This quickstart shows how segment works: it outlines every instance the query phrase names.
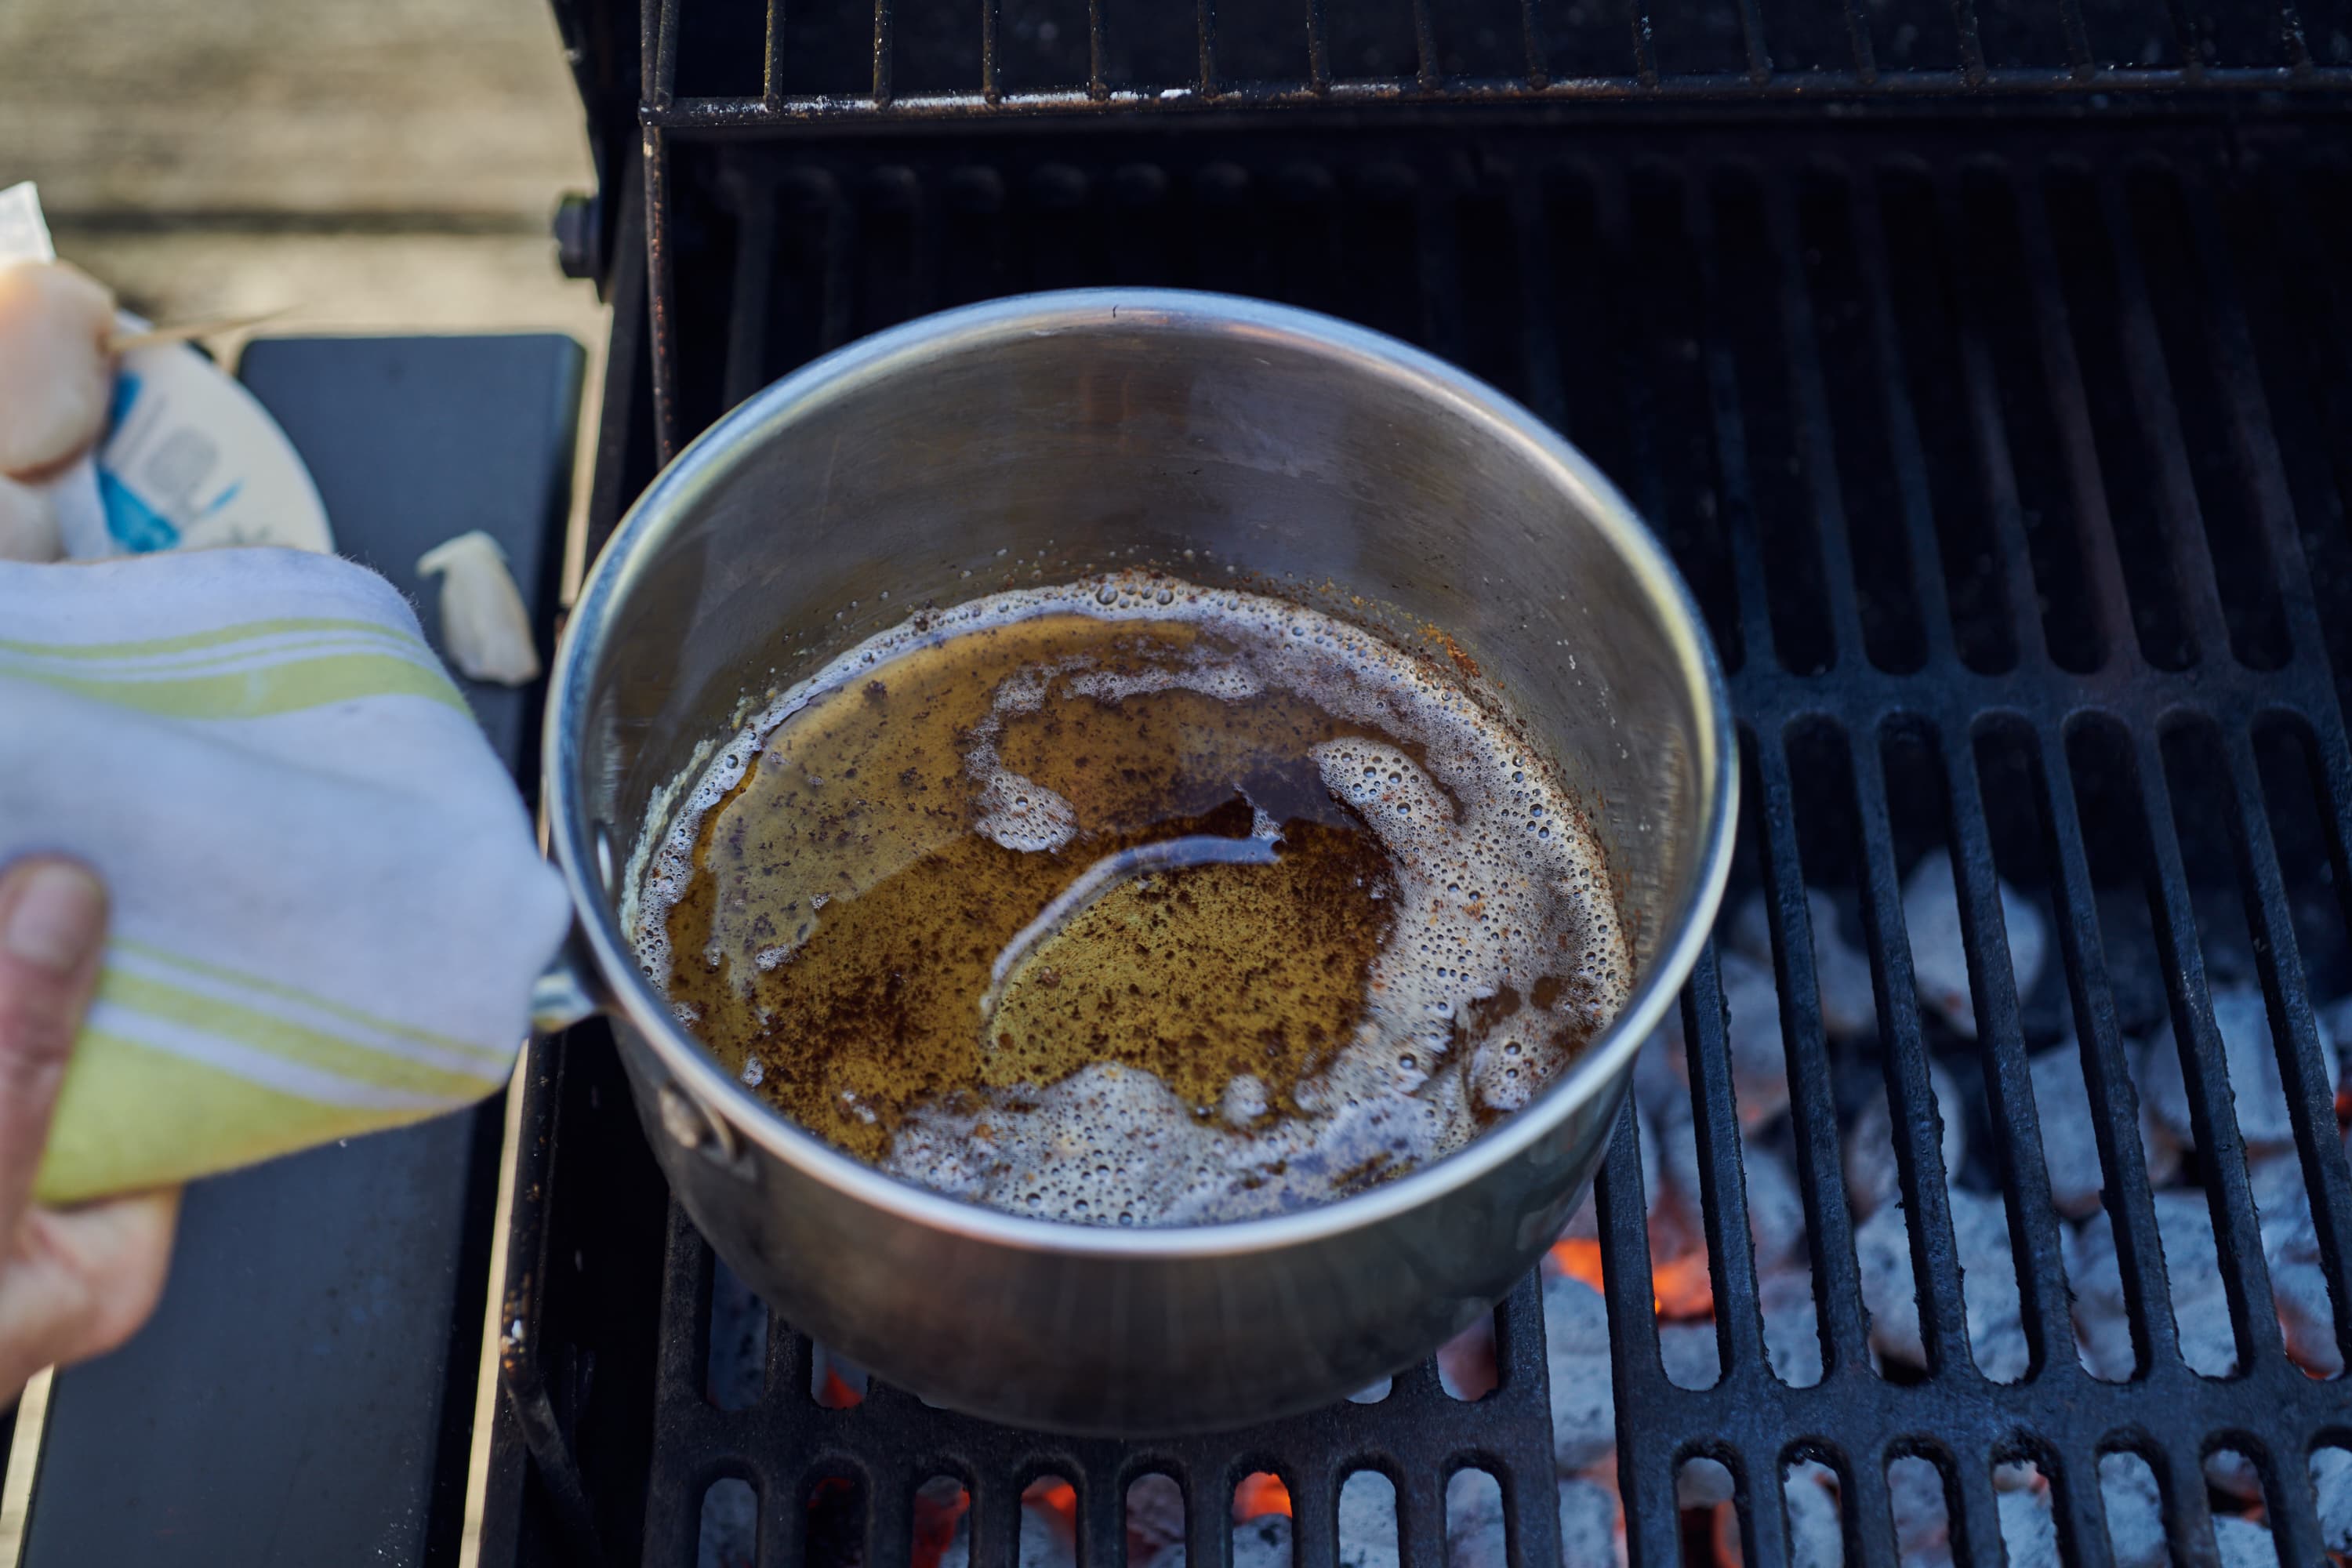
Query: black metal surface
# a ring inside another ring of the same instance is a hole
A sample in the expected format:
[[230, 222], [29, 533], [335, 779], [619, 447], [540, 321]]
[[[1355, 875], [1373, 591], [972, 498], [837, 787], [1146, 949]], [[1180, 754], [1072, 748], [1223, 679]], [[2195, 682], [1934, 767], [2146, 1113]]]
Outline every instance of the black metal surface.
[[654, 47], [644, 55], [644, 122], [667, 129], [761, 133], [784, 125], [870, 127], [1086, 114], [1122, 121], [1176, 112], [1387, 110], [1416, 105], [1514, 107], [1630, 101], [1755, 102], [1798, 100], [2195, 93], [2342, 86], [2352, 81], [2352, 38], [2332, 8], [2171, 5], [2030, 4], [2030, 0], [1897, 0], [1870, 5], [1767, 5], [1756, 0], [1612, 6], [1537, 0], [1401, 5], [1317, 0], [1175, 8], [1141, 0], [994, 0], [977, 7], [880, 0], [646, 0]]
[[[2268, 999], [2340, 1343], [2352, 1346], [2352, 1193], [2311, 1004], [2352, 988], [2352, 759], [2340, 713], [2352, 680], [2352, 171], [2347, 168], [2344, 16], [2164, 5], [1580, 7], [1302, 5], [1295, 69], [1276, 6], [1186, 6], [1149, 26], [1109, 4], [790, 7], [651, 0], [644, 11], [646, 163], [612, 254], [649, 263], [621, 284], [593, 524], [606, 530], [655, 462], [774, 375], [853, 338], [938, 308], [1030, 289], [1129, 282], [1232, 289], [1332, 311], [1422, 343], [1520, 397], [1597, 458], [1661, 531], [1693, 585], [1734, 679], [1746, 809], [1734, 895], [1767, 893], [1824, 1375], [1793, 1388], [1766, 1358], [1717, 963], [1704, 963], [1685, 1001], [1722, 1378], [1694, 1391], [1662, 1370], [1633, 1124], [1622, 1128], [1600, 1184], [1625, 1520], [1635, 1563], [1682, 1561], [1676, 1467], [1706, 1455], [1735, 1472], [1748, 1564], [1792, 1560], [1775, 1492], [1784, 1464], [1813, 1458], [1837, 1471], [1846, 1561], [1893, 1565], [1886, 1463], [1916, 1453], [1941, 1470], [1959, 1559], [2001, 1561], [1994, 1465], [2027, 1458], [2048, 1479], [2064, 1560], [2107, 1563], [2097, 1457], [2140, 1453], [2159, 1479], [2175, 1563], [2215, 1561], [2201, 1461], [2224, 1445], [2254, 1459], [2282, 1563], [2323, 1562], [2305, 1455], [2352, 1438], [2352, 1401], [2284, 1358], [2208, 994], [2216, 981], [2259, 984]], [[576, 1487], [613, 1561], [689, 1563], [704, 1489], [723, 1475], [758, 1485], [762, 1564], [823, 1558], [806, 1505], [818, 1480], [856, 1477], [865, 1563], [907, 1562], [913, 1485], [945, 1468], [983, 1500], [974, 1562], [1006, 1562], [1020, 1486], [1047, 1470], [1076, 1481], [1083, 1562], [1117, 1563], [1125, 1480], [1162, 1465], [1185, 1479], [1192, 1562], [1227, 1562], [1224, 1500], [1242, 1468], [1278, 1471], [1300, 1500], [1297, 1563], [1327, 1568], [1338, 1479], [1358, 1466], [1407, 1471], [1424, 1505], [1473, 1451], [1511, 1499], [1514, 1568], [1554, 1560], [1548, 1421], [1527, 1288], [1503, 1312], [1506, 1386], [1479, 1405], [1443, 1400], [1423, 1368], [1386, 1402], [1171, 1452], [1058, 1443], [977, 1426], [885, 1390], [847, 1410], [809, 1397], [807, 1348], [780, 1326], [751, 1405], [720, 1410], [703, 1386], [710, 1264], [691, 1229], [634, 1206], [607, 1231], [560, 1174], [518, 1224], [576, 1262], [524, 1279], [522, 1395], [554, 1387], [528, 1476], [488, 1563], [569, 1561], [555, 1493]], [[2177, 1027], [2241, 1370], [2216, 1381], [2182, 1363], [2140, 1142], [2127, 1047], [2161, 1016]], [[2100, 1383], [2081, 1369], [2025, 1057], [2063, 1032], [2080, 1037], [2139, 1373]], [[1841, 1152], [1858, 1092], [1890, 1096], [1928, 1371], [1874, 1370]], [[1991, 1382], [1973, 1360], [1946, 1176], [2003, 1195], [2032, 1365], [2021, 1382]], [[1915, 1005], [1900, 881], [1933, 853], [1953, 860], [1983, 1041], [1963, 1048]], [[562, 1163], [645, 1162], [604, 1048], [574, 1037], [532, 1095]], [[1814, 997], [1807, 888], [1831, 888], [1868, 939], [1882, 1047], [1831, 1047]], [[1996, 875], [2051, 917], [2054, 972], [2023, 999], [2011, 984]], [[1962, 1077], [1977, 1136], [1966, 1173], [1941, 1170], [1929, 1058]], [[1398, 1538], [1413, 1568], [1444, 1560], [1443, 1517], [1422, 1507]]]
[[1496, 1387], [1475, 1404], [1444, 1393], [1434, 1363], [1403, 1372], [1379, 1403], [1345, 1403], [1311, 1415], [1213, 1436], [1139, 1444], [1034, 1435], [936, 1409], [900, 1391], [875, 1384], [854, 1408], [823, 1409], [811, 1396], [811, 1343], [772, 1321], [761, 1394], [743, 1409], [719, 1409], [709, 1391], [712, 1255], [681, 1212], [670, 1223], [656, 1399], [656, 1441], [646, 1491], [644, 1562], [694, 1563], [707, 1488], [729, 1475], [751, 1481], [760, 1496], [758, 1534], [761, 1563], [796, 1563], [810, 1559], [811, 1490], [828, 1478], [853, 1479], [871, 1505], [856, 1534], [866, 1564], [910, 1561], [915, 1489], [935, 1475], [956, 1478], [970, 1492], [971, 1563], [977, 1568], [1015, 1563], [1024, 1487], [1051, 1476], [1076, 1489], [1076, 1534], [1083, 1562], [1112, 1565], [1125, 1560], [1128, 1487], [1144, 1474], [1169, 1475], [1185, 1492], [1187, 1563], [1224, 1564], [1231, 1551], [1231, 1498], [1247, 1475], [1271, 1471], [1287, 1489], [1297, 1562], [1321, 1563], [1336, 1557], [1339, 1495], [1348, 1474], [1368, 1469], [1385, 1475], [1396, 1489], [1398, 1542], [1409, 1563], [1444, 1561], [1447, 1479], [1463, 1466], [1486, 1469], [1499, 1480], [1513, 1548], [1510, 1568], [1557, 1563], [1559, 1553], [1540, 1298], [1533, 1277], [1522, 1281], [1496, 1312]]
[[[56, 1378], [24, 1551], [28, 1564], [454, 1563], [462, 1517], [500, 1129], [497, 1102], [477, 1110], [195, 1184], [187, 1194], [169, 1284], [155, 1319], [122, 1350]], [[551, 639], [583, 354], [569, 338], [275, 340], [255, 342], [244, 355], [243, 376], [284, 426], [317, 479], [344, 551], [375, 567], [422, 605], [427, 633], [437, 637], [437, 619], [414, 570], [424, 550], [469, 527], [490, 531], [507, 551], [541, 636]], [[460, 684], [525, 788], [535, 786], [536, 694]]]

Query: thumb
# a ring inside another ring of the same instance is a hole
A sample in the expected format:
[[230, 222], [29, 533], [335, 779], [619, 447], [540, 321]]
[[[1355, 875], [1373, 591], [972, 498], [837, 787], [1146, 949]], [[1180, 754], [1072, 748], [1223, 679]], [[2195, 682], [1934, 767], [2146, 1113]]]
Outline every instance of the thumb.
[[50, 1119], [77, 1032], [98, 983], [107, 912], [104, 890], [89, 872], [71, 860], [39, 856], [0, 870], [0, 1237], [13, 1237], [24, 1216], [47, 1139]]

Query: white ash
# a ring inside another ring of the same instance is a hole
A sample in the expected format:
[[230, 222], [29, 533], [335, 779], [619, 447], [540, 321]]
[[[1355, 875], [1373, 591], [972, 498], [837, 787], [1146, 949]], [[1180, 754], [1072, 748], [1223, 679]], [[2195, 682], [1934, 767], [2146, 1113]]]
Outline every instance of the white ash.
[[1712, 1322], [1662, 1322], [1657, 1326], [1662, 1365], [1670, 1383], [1686, 1389], [1706, 1389], [1713, 1386], [1720, 1376], [1720, 1359], [1715, 1327]]
[[1231, 1539], [1233, 1568], [1292, 1568], [1294, 1558], [1291, 1517], [1275, 1511], [1234, 1526]]
[[[1448, 1568], [1507, 1568], [1507, 1531], [1499, 1487], [1494, 1477], [1482, 1470], [1465, 1468], [1455, 1472], [1448, 1480], [1445, 1501]], [[1287, 1558], [1278, 1567], [1290, 1568]]]
[[1126, 1496], [1126, 1530], [1131, 1555], [1139, 1563], [1154, 1562], [1172, 1547], [1181, 1562], [1185, 1541], [1185, 1507], [1181, 1489], [1171, 1477], [1157, 1472], [1138, 1477], [1129, 1487]]
[[1950, 1549], [1948, 1513], [1941, 1473], [1931, 1460], [1911, 1454], [1891, 1460], [1886, 1468], [1890, 1511], [1901, 1568], [1950, 1568], [1953, 1560]]
[[[1957, 1034], [1970, 1040], [1978, 1037], [1977, 1019], [1969, 978], [1957, 888], [1948, 854], [1932, 849], [1915, 868], [1904, 885], [1904, 914], [1916, 991], [1920, 1001]], [[2016, 996], [2021, 1001], [2032, 994], [2041, 975], [2047, 945], [2047, 924], [2038, 908], [2002, 881], [1998, 886]]]
[[[2104, 1177], [2080, 1044], [2071, 1039], [2032, 1057], [2029, 1063], [2034, 1103], [2053, 1203], [2061, 1214], [2078, 1219], [2100, 1205]], [[2144, 1107], [2138, 1119], [2142, 1152], [2150, 1185], [2160, 1187], [2177, 1173], [2181, 1154], [2177, 1142], [2162, 1132]]]
[[[1990, 1380], [2006, 1384], [2022, 1377], [2029, 1361], [2005, 1210], [2000, 1199], [1957, 1188], [1948, 1191], [1971, 1346], [1977, 1366]], [[1923, 1368], [1926, 1359], [1904, 1208], [1898, 1202], [1883, 1208], [1856, 1230], [1855, 1243], [1864, 1304], [1870, 1315], [1870, 1343], [1881, 1357]]]
[[[1393, 1484], [1376, 1471], [1360, 1471], [1349, 1477], [1341, 1490], [1338, 1509], [1338, 1552], [1340, 1568], [1397, 1568], [1399, 1554]], [[1182, 1498], [1174, 1482], [1164, 1476], [1145, 1476], [1129, 1487], [1126, 1526], [1133, 1568], [1184, 1568], [1187, 1561]], [[1274, 1511], [1232, 1527], [1234, 1568], [1291, 1568], [1293, 1525], [1289, 1516]], [[1028, 1523], [1024, 1509], [1023, 1568], [1055, 1568], [1059, 1565], [1032, 1564], [1027, 1560]], [[942, 1568], [964, 1568], [965, 1559], [960, 1554], [952, 1564], [942, 1559]]]
[[730, 1477], [715, 1483], [705, 1492], [698, 1517], [697, 1568], [751, 1568], [757, 1554], [758, 1520], [758, 1496], [748, 1483]]
[[[2226, 1376], [2237, 1367], [2235, 1342], [2215, 1251], [2210, 1215], [2202, 1192], [2169, 1191], [2153, 1194], [2178, 1338], [2185, 1363], [2206, 1376]], [[2128, 1380], [2135, 1365], [2111, 1222], [2103, 1209], [2093, 1214], [2063, 1238], [2079, 1353], [2085, 1369], [2106, 1382]]]
[[[2263, 992], [2252, 986], [2215, 986], [2210, 993], [2214, 1023], [2223, 1043], [2226, 1076], [2238, 1128], [2251, 1155], [2291, 1148], [2294, 1133]], [[2168, 1018], [2152, 1035], [2143, 1077], [2145, 1104], [2183, 1147], [2194, 1148], [2189, 1102], [2174, 1030]], [[2337, 1047], [2331, 1030], [2320, 1030], [2324, 1065], [2332, 1084], [2338, 1077]]]
[[[1844, 939], [1837, 906], [1831, 895], [1820, 889], [1807, 889], [1807, 903], [1815, 981], [1825, 1034], [1836, 1040], [1867, 1035], [1875, 1027], [1876, 1015], [1872, 974], [1866, 954]], [[1732, 922], [1728, 940], [1734, 952], [1769, 969], [1773, 959], [1767, 896], [1759, 890], [1744, 900]]]
[[1563, 1568], [1624, 1568], [1626, 1553], [1620, 1524], [1620, 1501], [1614, 1488], [1592, 1478], [1567, 1477], [1558, 1481], [1558, 1502]]
[[1715, 1458], [1696, 1457], [1684, 1461], [1676, 1472], [1676, 1503], [1678, 1509], [1685, 1511], [1713, 1509], [1731, 1501], [1736, 1494], [1736, 1483], [1728, 1468]]
[[1809, 1269], [1799, 1268], [1782, 1270], [1759, 1280], [1759, 1295], [1768, 1358], [1775, 1373], [1792, 1387], [1817, 1385], [1823, 1375], [1816, 1300]]
[[[1789, 1101], [1788, 1074], [1778, 994], [1770, 969], [1732, 952], [1719, 954], [1719, 973], [1734, 1100], [1741, 1127], [1751, 1134], [1768, 1126], [1786, 1110]], [[1690, 1117], [1692, 1089], [1680, 1010], [1673, 1009], [1644, 1047], [1645, 1063], [1637, 1061], [1636, 1088], [1643, 1107], [1662, 1123], [1677, 1116]]]
[[1494, 1323], [1491, 1314], [1485, 1314], [1441, 1347], [1435, 1355], [1442, 1388], [1453, 1398], [1475, 1402], [1498, 1384]]
[[2260, 1472], [2250, 1457], [2234, 1449], [2220, 1448], [2205, 1456], [2201, 1468], [2209, 1489], [2244, 1504], [2261, 1504], [2264, 1496]]
[[[1782, 1492], [1788, 1544], [1787, 1562], [1794, 1568], [1842, 1568], [1844, 1553], [1836, 1473], [1815, 1461], [1804, 1460], [1790, 1466], [1783, 1477]], [[1724, 1564], [1743, 1561], [1737, 1506], [1727, 1500], [1716, 1508], [1713, 1527], [1717, 1560]], [[1757, 1521], [1759, 1532], [1778, 1528], [1781, 1521], [1767, 1517]]]
[[[1057, 1513], [1040, 1503], [1024, 1500], [1020, 1510], [1018, 1568], [1076, 1568], [1076, 1552], [1073, 1533]], [[969, 1568], [971, 1547], [969, 1528], [971, 1516], [968, 1511], [959, 1519], [954, 1535], [940, 1556], [938, 1568]], [[1152, 1560], [1152, 1568], [1181, 1568], [1183, 1550], [1181, 1542], [1171, 1552]], [[1260, 1562], [1254, 1568], [1287, 1568], [1287, 1554], [1279, 1560]], [[1241, 1568], [1237, 1553], [1236, 1568]]]
[[1389, 1478], [1376, 1471], [1360, 1471], [1349, 1477], [1342, 1488], [1338, 1509], [1339, 1551], [1341, 1568], [1398, 1568], [1400, 1554], [1394, 1487]]
[[2249, 1180], [2261, 1225], [2263, 1253], [2286, 1353], [2300, 1366], [2315, 1376], [2335, 1377], [2345, 1370], [2344, 1357], [2336, 1337], [2331, 1300], [2298, 1155], [2291, 1149], [2250, 1163]]
[[2265, 1526], [2251, 1519], [2218, 1515], [2212, 1521], [2220, 1568], [2278, 1568], [2280, 1561], [2273, 1535]]
[[2348, 994], [2314, 1007], [2314, 1015], [2317, 1032], [2330, 1046], [2338, 1063], [2352, 1056], [2352, 994]]
[[2137, 1454], [2113, 1452], [2101, 1456], [2099, 1468], [2105, 1527], [2115, 1568], [2165, 1568], [2170, 1561], [2161, 1512], [2161, 1492], [2153, 1471], [2146, 1460]]
[[2332, 1552], [2352, 1555], [2352, 1452], [2340, 1447], [2324, 1447], [2314, 1450], [2309, 1462], [2310, 1476], [2316, 1496], [2316, 1510], [2324, 1545]]
[[[1899, 1167], [1894, 1142], [1889, 1100], [1884, 1094], [1873, 1095], [1857, 1116], [1844, 1141], [1843, 1162], [1849, 1207], [1857, 1220], [1866, 1219], [1900, 1197]], [[1958, 1086], [1939, 1064], [1930, 1062], [1928, 1074], [1939, 1122], [1939, 1146], [1947, 1180], [1958, 1171], [1966, 1152], [1967, 1131]]]
[[1992, 1467], [1991, 1478], [1994, 1488], [2000, 1491], [2026, 1490], [2047, 1486], [2037, 1467], [2030, 1462], [2011, 1460], [1997, 1463]]
[[2047, 1483], [2037, 1475], [2032, 1485], [2007, 1489], [1996, 1489], [1996, 1508], [2009, 1568], [2061, 1568], [2053, 1504]]
[[1579, 1279], [1547, 1270], [1543, 1279], [1544, 1317], [1556, 1465], [1562, 1473], [1579, 1470], [1613, 1454], [1615, 1445], [1612, 1375], [1606, 1309], [1599, 1291]]
[[[1768, 1359], [1776, 1374], [1792, 1386], [1810, 1386], [1820, 1382], [1822, 1372], [1816, 1306], [1809, 1271], [1801, 1268], [1780, 1271], [1759, 1279], [1759, 1293]], [[1703, 1389], [1713, 1386], [1721, 1374], [1720, 1347], [1712, 1321], [1698, 1322], [1662, 1322], [1658, 1328], [1662, 1363], [1670, 1381], [1682, 1387]]]
[[[1750, 1235], [1757, 1269], [1760, 1274], [1782, 1267], [1803, 1245], [1805, 1218], [1801, 1193], [1785, 1160], [1773, 1151], [1745, 1141], [1740, 1152]], [[1679, 1227], [1694, 1247], [1705, 1245], [1703, 1186], [1694, 1124], [1683, 1121], [1659, 1129], [1661, 1210], [1671, 1206]], [[1690, 1315], [1662, 1305], [1666, 1316]], [[1654, 1268], [1674, 1256], [1659, 1255]], [[1706, 1301], [1695, 1310], [1706, 1311]], [[1668, 1217], [1660, 1212], [1654, 1220]]]
[[1790, 1467], [1785, 1477], [1783, 1489], [1790, 1537], [1790, 1561], [1794, 1568], [1816, 1565], [1820, 1568], [1835, 1568], [1843, 1562], [1840, 1492], [1836, 1473], [1818, 1461], [1803, 1460]]
[[1802, 1264], [1805, 1236], [1805, 1212], [1802, 1193], [1788, 1160], [1773, 1150], [1750, 1143], [1743, 1146], [1744, 1184], [1759, 1275]]

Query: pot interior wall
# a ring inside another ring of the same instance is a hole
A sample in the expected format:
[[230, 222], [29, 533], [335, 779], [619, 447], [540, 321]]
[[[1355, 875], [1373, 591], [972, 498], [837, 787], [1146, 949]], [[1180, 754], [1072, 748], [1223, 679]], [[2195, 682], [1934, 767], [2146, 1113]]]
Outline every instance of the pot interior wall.
[[698, 742], [724, 737], [745, 699], [803, 679], [842, 649], [923, 607], [1130, 564], [1279, 592], [1384, 630], [1395, 640], [1478, 672], [1473, 688], [1507, 701], [1597, 822], [1636, 949], [1644, 964], [1696, 883], [1713, 753], [1695, 698], [1704, 657], [1659, 612], [1670, 586], [1642, 577], [1588, 518], [1620, 502], [1529, 440], [1392, 365], [1285, 331], [1105, 306], [1059, 316], [1057, 331], [984, 321], [937, 341], [890, 350], [805, 395], [753, 401], [651, 493], [672, 503], [624, 577], [590, 699], [585, 799], [625, 857], [656, 791], [686, 767]]

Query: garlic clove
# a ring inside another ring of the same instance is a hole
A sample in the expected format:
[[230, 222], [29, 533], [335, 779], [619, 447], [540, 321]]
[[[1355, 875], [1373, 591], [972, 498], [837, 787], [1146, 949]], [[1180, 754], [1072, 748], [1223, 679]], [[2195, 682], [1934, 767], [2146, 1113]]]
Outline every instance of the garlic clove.
[[541, 669], [527, 611], [498, 543], [485, 532], [475, 531], [455, 537], [425, 553], [418, 562], [419, 574], [441, 579], [440, 616], [442, 641], [453, 663], [469, 679], [519, 687], [537, 679]]

